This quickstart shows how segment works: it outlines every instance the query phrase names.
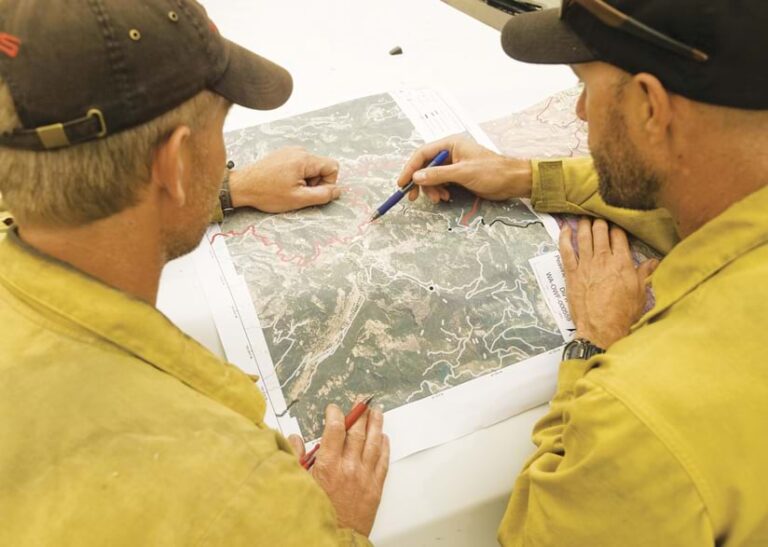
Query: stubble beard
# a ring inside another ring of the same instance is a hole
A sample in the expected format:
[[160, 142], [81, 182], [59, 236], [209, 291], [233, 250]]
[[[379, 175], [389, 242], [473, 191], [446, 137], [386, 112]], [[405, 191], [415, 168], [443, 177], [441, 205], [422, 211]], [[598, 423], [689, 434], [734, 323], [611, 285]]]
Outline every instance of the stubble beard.
[[208, 222], [201, 226], [192, 228], [187, 233], [182, 236], [176, 237], [169, 242], [166, 249], [166, 262], [170, 261], [190, 253], [198, 246], [204, 235]]
[[599, 193], [606, 204], [617, 207], [638, 210], [652, 210], [658, 207], [656, 200], [663, 178], [644, 162], [638, 151], [629, 138], [625, 120], [618, 110], [614, 109], [610, 112], [605, 134], [610, 136], [601, 146], [592, 150], [592, 154], [599, 179]]

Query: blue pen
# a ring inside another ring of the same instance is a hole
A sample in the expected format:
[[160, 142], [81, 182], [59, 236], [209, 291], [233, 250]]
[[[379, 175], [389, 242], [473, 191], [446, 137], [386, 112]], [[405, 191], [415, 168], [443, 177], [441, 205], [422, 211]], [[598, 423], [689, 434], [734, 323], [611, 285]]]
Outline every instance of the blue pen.
[[[407, 185], [399, 189], [384, 202], [376, 211], [371, 218], [370, 222], [374, 221], [386, 213], [393, 207], [407, 194], [412, 190], [415, 184], [412, 179]], [[446, 150], [442, 150], [437, 155], [427, 166], [426, 168], [437, 166], [442, 164], [447, 158], [450, 153]]]

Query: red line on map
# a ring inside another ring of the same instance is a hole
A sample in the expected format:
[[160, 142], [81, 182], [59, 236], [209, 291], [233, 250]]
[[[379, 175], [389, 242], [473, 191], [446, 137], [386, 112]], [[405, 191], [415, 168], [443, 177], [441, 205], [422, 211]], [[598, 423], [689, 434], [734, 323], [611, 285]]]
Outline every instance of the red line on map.
[[465, 214], [462, 218], [460, 222], [461, 225], [468, 226], [471, 219], [478, 211], [481, 198], [476, 197], [472, 207], [470, 211]]
[[334, 236], [313, 245], [313, 251], [309, 256], [293, 255], [288, 254], [280, 244], [269, 236], [259, 232], [255, 225], [251, 225], [241, 231], [232, 230], [215, 234], [210, 240], [211, 244], [219, 237], [223, 238], [240, 237], [248, 235], [258, 240], [266, 247], [276, 247], [276, 254], [282, 262], [294, 262], [298, 266], [303, 268], [315, 263], [323, 251], [335, 245], [342, 245], [349, 244], [362, 234], [370, 224], [368, 219], [373, 210], [368, 203], [362, 200], [360, 194], [352, 188], [341, 189], [350, 196], [349, 202], [355, 208], [362, 212], [364, 220], [357, 225], [355, 232], [352, 236]]

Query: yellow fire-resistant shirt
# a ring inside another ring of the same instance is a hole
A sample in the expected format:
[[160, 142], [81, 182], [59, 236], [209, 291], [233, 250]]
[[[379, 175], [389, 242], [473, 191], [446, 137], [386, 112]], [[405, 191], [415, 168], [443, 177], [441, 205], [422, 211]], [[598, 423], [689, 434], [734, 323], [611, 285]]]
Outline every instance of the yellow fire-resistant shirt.
[[[768, 546], [768, 363], [766, 345], [768, 326], [768, 186], [739, 202], [671, 249], [651, 278], [657, 305], [633, 327], [633, 333], [590, 361], [570, 361], [561, 363], [557, 391], [548, 414], [537, 423], [532, 437], [537, 448], [519, 476], [498, 533], [502, 545], [549, 546]], [[564, 163], [548, 162], [537, 169], [533, 202], [540, 209], [606, 215], [636, 234], [640, 231], [661, 250], [667, 250], [676, 242], [663, 212], [631, 213], [606, 207], [596, 194], [596, 178], [588, 160]]]
[[235, 367], [226, 364], [178, 330], [156, 309], [28, 249], [11, 231], [0, 243], [0, 455], [0, 546], [102, 546], [199, 545], [300, 546], [368, 544], [366, 539], [336, 525], [335, 511], [325, 494], [299, 465], [283, 437], [263, 425], [265, 402], [257, 387]]

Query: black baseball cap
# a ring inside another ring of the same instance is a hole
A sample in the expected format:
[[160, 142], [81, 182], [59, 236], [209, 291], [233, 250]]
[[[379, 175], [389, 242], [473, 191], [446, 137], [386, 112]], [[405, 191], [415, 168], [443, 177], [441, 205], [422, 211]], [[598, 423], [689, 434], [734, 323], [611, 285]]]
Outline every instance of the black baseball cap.
[[520, 61], [547, 64], [575, 64], [596, 61], [607, 62], [633, 74], [644, 72], [656, 75], [670, 91], [699, 102], [744, 109], [764, 110], [768, 108], [768, 0], [643, 0], [563, 0], [561, 8], [514, 16], [502, 30], [502, 46], [508, 55]]
[[194, 0], [3, 0], [0, 4], [0, 76], [8, 86], [23, 128], [0, 136], [0, 146], [34, 150], [56, 149], [108, 136], [149, 121], [181, 104], [207, 88], [238, 105], [263, 110], [276, 108], [287, 100], [292, 90], [292, 78], [286, 70], [222, 37], [202, 6]]

